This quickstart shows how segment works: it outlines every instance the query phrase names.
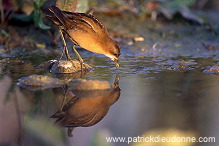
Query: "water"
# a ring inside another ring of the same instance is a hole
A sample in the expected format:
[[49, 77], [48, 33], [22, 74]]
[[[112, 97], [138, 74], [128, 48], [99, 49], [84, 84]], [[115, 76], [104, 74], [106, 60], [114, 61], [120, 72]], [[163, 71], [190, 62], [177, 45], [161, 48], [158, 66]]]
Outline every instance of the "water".
[[[96, 67], [83, 78], [88, 79], [106, 80], [112, 84], [118, 74], [120, 77], [119, 84], [120, 92], [120, 96], [113, 101], [109, 100], [112, 96], [97, 98], [85, 99], [83, 106], [80, 103], [74, 114], [82, 113], [88, 115], [93, 112], [100, 113], [104, 110], [102, 117], [98, 118], [94, 116], [93, 120], [97, 119], [94, 125], [89, 127], [79, 127], [70, 132], [74, 137], [68, 137], [67, 128], [61, 127], [54, 124], [55, 119], [49, 118], [60, 109], [66, 89], [62, 87], [58, 88], [33, 91], [20, 87], [16, 84], [19, 78], [33, 74], [40, 74], [52, 76], [50, 73], [41, 71], [35, 67], [39, 64], [39, 61], [28, 59], [6, 59], [1, 61], [0, 100], [0, 122], [1, 124], [0, 137], [1, 144], [22, 145], [84, 145], [128, 145], [128, 142], [116, 143], [106, 143], [106, 137], [110, 136], [127, 138], [132, 137], [154, 135], [168, 136], [173, 135], [203, 137], [214, 137], [218, 138], [219, 134], [218, 102], [219, 88], [219, 76], [204, 73], [203, 70], [217, 63], [217, 61], [211, 58], [169, 57], [150, 57], [134, 56], [120, 57], [121, 68], [116, 69], [113, 63], [104, 57], [86, 57], [86, 62], [94, 64]], [[173, 66], [182, 61], [188, 62], [188, 67], [184, 70], [174, 70]], [[191, 143], [198, 146], [207, 145], [218, 145], [217, 141], [214, 143]], [[69, 93], [67, 101], [72, 98]], [[93, 103], [94, 100], [102, 104]], [[69, 83], [69, 88], [74, 84]], [[134, 145], [134, 143], [130, 143], [129, 145]]]

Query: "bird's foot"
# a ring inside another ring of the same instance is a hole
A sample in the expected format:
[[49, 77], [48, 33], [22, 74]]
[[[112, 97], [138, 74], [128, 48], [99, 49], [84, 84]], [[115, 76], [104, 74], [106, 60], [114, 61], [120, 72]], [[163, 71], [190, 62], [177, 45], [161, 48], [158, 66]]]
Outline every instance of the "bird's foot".
[[82, 71], [87, 71], [91, 69], [92, 67], [87, 64], [83, 62], [80, 62], [81, 66], [81, 71], [84, 72]]

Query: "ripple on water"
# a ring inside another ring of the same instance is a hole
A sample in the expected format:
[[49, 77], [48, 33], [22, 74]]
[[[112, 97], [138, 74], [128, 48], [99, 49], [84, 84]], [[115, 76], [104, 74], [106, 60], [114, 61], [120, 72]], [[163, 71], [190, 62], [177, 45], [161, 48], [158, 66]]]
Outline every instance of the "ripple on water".
[[163, 71], [169, 70], [183, 72], [190, 70], [196, 69], [201, 70], [206, 67], [205, 65], [207, 62], [210, 63], [212, 62], [212, 59], [206, 58], [192, 58], [186, 57], [188, 58], [182, 57], [154, 57], [134, 56], [125, 56], [127, 57], [122, 56], [119, 61], [120, 63], [120, 68], [116, 68], [113, 62], [107, 61], [103, 62], [108, 65], [104, 66], [104, 65], [100, 66], [96, 66], [94, 70], [93, 71], [93, 77], [102, 77], [106, 78], [113, 74], [119, 74], [121, 78], [122, 77], [126, 77], [136, 75], [140, 75], [146, 78], [156, 77], [156, 75], [154, 75]]

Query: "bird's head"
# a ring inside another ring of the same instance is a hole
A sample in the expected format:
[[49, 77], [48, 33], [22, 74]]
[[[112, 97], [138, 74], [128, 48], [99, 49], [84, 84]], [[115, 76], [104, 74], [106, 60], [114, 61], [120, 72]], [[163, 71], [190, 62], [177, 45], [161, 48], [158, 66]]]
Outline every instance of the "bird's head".
[[112, 42], [110, 46], [107, 46], [111, 48], [107, 49], [110, 51], [106, 54], [105, 55], [111, 59], [113, 61], [114, 61], [117, 68], [120, 66], [118, 60], [119, 57], [121, 53], [120, 54], [120, 49], [117, 43], [112, 40]]

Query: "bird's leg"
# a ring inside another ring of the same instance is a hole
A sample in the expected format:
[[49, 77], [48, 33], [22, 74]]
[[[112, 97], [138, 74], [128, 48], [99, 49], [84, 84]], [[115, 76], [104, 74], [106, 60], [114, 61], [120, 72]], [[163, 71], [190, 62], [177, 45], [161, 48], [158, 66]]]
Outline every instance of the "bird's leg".
[[61, 60], [61, 59], [63, 56], [65, 49], [63, 49], [62, 52], [61, 56], [59, 60]]
[[117, 88], [119, 86], [119, 82], [120, 78], [119, 74], [117, 74], [114, 82], [112, 85], [113, 88]]
[[72, 47], [73, 50], [81, 63], [83, 63], [84, 62], [80, 55], [77, 51], [75, 47], [76, 47], [75, 43]]
[[83, 72], [83, 65], [86, 67], [84, 68], [88, 68], [84, 65], [84, 61], [83, 60], [79, 53], [77, 51], [75, 47], [76, 47], [75, 43], [72, 47], [72, 48], [79, 60], [81, 64], [81, 72]]
[[[62, 30], [63, 29], [59, 28], [59, 32], [63, 43], [65, 54], [68, 60], [71, 60], [71, 58], [68, 52], [67, 46], [63, 35]], [[62, 56], [61, 55], [61, 57], [62, 57]]]
[[64, 96], [61, 106], [60, 110], [62, 113], [63, 108], [66, 103], [64, 102], [66, 102], [66, 98], [68, 93], [68, 85], [65, 85], [63, 88], [64, 92]]
[[73, 137], [73, 134], [72, 133], [74, 129], [74, 127], [68, 127], [67, 132], [69, 137]]
[[68, 35], [69, 39], [71, 39], [72, 42], [74, 42], [74, 46], [73, 44], [72, 48], [79, 60], [81, 64], [81, 71], [83, 71], [83, 64], [84, 66], [88, 71], [90, 69], [88, 68], [92, 68], [88, 65], [85, 65], [83, 60], [79, 53], [77, 51], [75, 47], [76, 47], [77, 43], [68, 33], [68, 31], [67, 33], [64, 29], [63, 32], [64, 32]]
[[[59, 62], [62, 58], [64, 53], [65, 48], [64, 50], [63, 48], [61, 56], [59, 59]], [[58, 48], [59, 48], [63, 47], [63, 43], [60, 47], [59, 45]]]

